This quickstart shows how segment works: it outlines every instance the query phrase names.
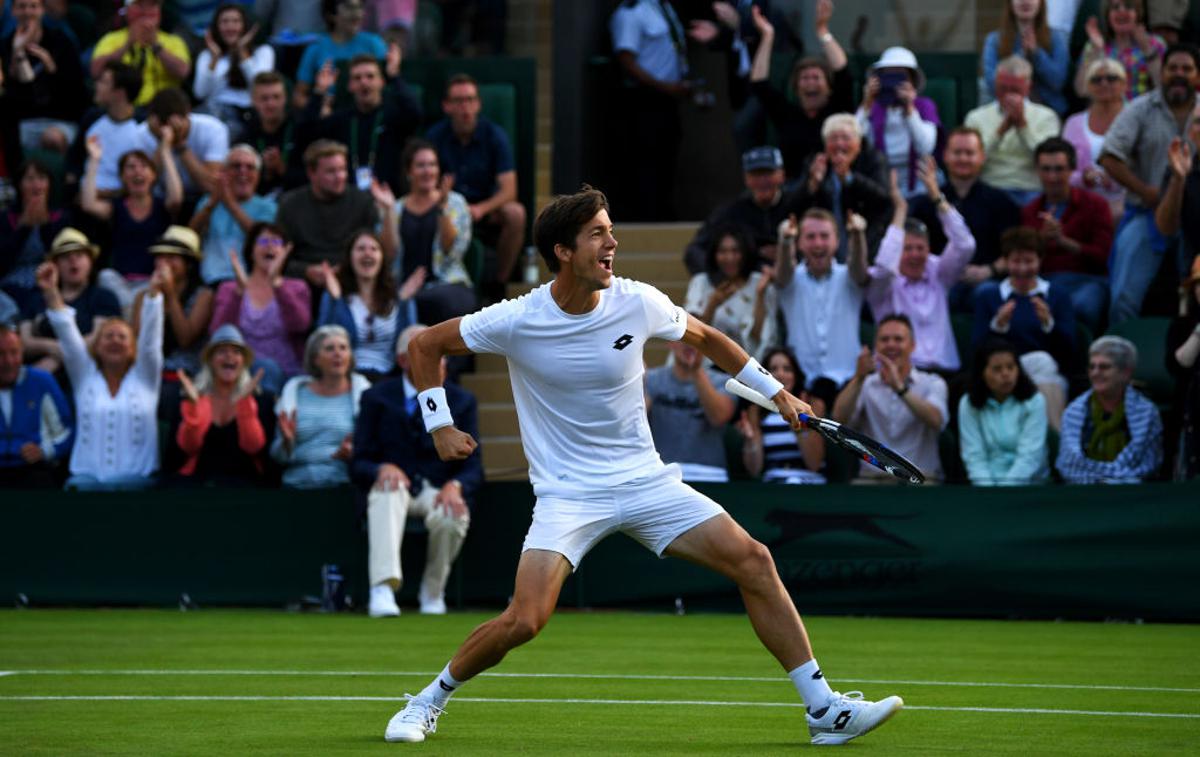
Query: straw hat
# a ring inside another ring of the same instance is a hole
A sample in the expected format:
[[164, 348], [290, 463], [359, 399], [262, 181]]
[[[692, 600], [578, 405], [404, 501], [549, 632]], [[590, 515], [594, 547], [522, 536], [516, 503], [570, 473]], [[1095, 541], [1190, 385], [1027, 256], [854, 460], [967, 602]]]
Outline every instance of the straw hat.
[[239, 329], [233, 323], [226, 323], [215, 331], [202, 351], [202, 361], [207, 364], [213, 350], [222, 345], [233, 345], [239, 347], [244, 356], [247, 368], [253, 362], [254, 358], [253, 350], [246, 343]]
[[150, 254], [174, 254], [192, 258], [198, 261], [202, 259], [201, 245], [199, 235], [193, 230], [185, 226], [171, 225], [154, 244], [147, 249]]
[[78, 230], [70, 227], [66, 227], [56, 235], [52, 242], [50, 249], [45, 254], [46, 260], [52, 260], [57, 256], [79, 251], [84, 251], [89, 253], [92, 259], [96, 258], [100, 251], [98, 246], [91, 243], [87, 236]]

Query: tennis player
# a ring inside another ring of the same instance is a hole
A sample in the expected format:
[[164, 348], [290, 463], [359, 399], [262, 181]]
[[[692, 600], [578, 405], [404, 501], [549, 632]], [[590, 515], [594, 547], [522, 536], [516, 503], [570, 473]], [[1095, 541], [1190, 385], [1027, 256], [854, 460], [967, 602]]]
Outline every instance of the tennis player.
[[663, 464], [652, 443], [643, 394], [643, 347], [649, 338], [683, 341], [699, 350], [721, 368], [774, 401], [794, 428], [800, 429], [799, 412], [811, 412], [731, 339], [683, 311], [653, 286], [613, 276], [616, 241], [604, 194], [586, 186], [582, 192], [557, 198], [538, 215], [534, 240], [555, 279], [522, 296], [432, 327], [414, 338], [409, 348], [410, 363], [426, 425], [443, 460], [464, 459], [477, 445], [471, 436], [453, 427], [438, 369], [443, 354], [495, 353], [507, 358], [523, 444], [537, 501], [517, 570], [513, 599], [504, 613], [474, 629], [442, 672], [387, 723], [386, 741], [420, 742], [433, 732], [448, 700], [465, 682], [499, 663], [508, 651], [533, 639], [550, 619], [564, 581], [601, 539], [619, 530], [659, 555], [683, 559], [712, 569], [736, 582], [757, 636], [788, 673], [803, 701], [813, 744], [842, 744], [879, 726], [904, 705], [897, 695], [872, 703], [859, 692], [843, 694], [832, 691], [815, 660], [804, 625], [776, 571], [771, 553], [733, 520], [721, 506], [683, 483], [677, 466]]

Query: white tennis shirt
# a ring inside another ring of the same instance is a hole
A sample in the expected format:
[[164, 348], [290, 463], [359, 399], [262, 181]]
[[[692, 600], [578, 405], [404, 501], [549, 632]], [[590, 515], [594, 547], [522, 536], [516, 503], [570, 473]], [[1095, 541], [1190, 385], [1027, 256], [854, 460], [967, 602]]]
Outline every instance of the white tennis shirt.
[[564, 313], [553, 299], [549, 282], [514, 300], [506, 300], [462, 318], [460, 332], [470, 351], [506, 355], [525, 455], [530, 464], [530, 478], [537, 496], [563, 495], [613, 486], [656, 472], [664, 466], [653, 444], [644, 401], [643, 376], [643, 348], [650, 337], [679, 341], [686, 329], [687, 314], [653, 286], [614, 276], [610, 288], [601, 291], [599, 306], [581, 316]]

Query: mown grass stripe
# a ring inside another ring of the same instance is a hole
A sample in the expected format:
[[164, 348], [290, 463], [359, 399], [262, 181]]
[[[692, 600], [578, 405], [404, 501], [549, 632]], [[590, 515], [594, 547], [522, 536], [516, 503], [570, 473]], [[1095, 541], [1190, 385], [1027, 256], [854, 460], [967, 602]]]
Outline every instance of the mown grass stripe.
[[[77, 669], [36, 669], [26, 670], [0, 671], [0, 675], [119, 676], [264, 676], [361, 677], [432, 677], [441, 671], [329, 671], [218, 669]], [[1090, 684], [1065, 684], [1030, 682], [931, 681], [919, 680], [836, 678], [836, 683], [948, 687], [1011, 688], [1187, 693], [1200, 693], [1200, 688]], [[667, 681], [749, 682], [772, 683], [787, 682], [785, 677], [656, 675], [650, 674], [529, 673], [507, 672], [485, 672], [482, 677], [502, 678]]]
[[[0, 696], [0, 701], [178, 701], [255, 702], [292, 701], [303, 702], [404, 702], [405, 697], [302, 695], [23, 695]], [[762, 702], [683, 700], [633, 700], [615, 699], [455, 697], [453, 703], [546, 704], [574, 704], [597, 705], [754, 707], [773, 707], [798, 708], [803, 706], [798, 702]], [[1167, 713], [1128, 711], [1105, 711], [1038, 708], [1001, 708], [960, 706], [905, 706], [910, 710], [993, 713], [998, 714], [1036, 714], [1142, 718], [1200, 719], [1200, 713]]]

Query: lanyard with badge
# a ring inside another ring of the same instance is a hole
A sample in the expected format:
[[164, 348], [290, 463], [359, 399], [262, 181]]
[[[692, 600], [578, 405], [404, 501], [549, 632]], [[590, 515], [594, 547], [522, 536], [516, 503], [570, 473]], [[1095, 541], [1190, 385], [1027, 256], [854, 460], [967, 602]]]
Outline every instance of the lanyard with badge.
[[[289, 120], [286, 124], [279, 143], [280, 155], [280, 162], [283, 167], [285, 174], [287, 169], [290, 151], [293, 145], [292, 137], [293, 135], [293, 123]], [[265, 137], [260, 136], [257, 142], [258, 151], [260, 155], [266, 150], [267, 146]]]
[[381, 106], [376, 112], [372, 120], [368, 151], [368, 158], [365, 165], [360, 166], [358, 162], [358, 116], [352, 117], [350, 124], [350, 135], [356, 184], [360, 190], [366, 191], [370, 189], [378, 141], [383, 119], [383, 110]]

